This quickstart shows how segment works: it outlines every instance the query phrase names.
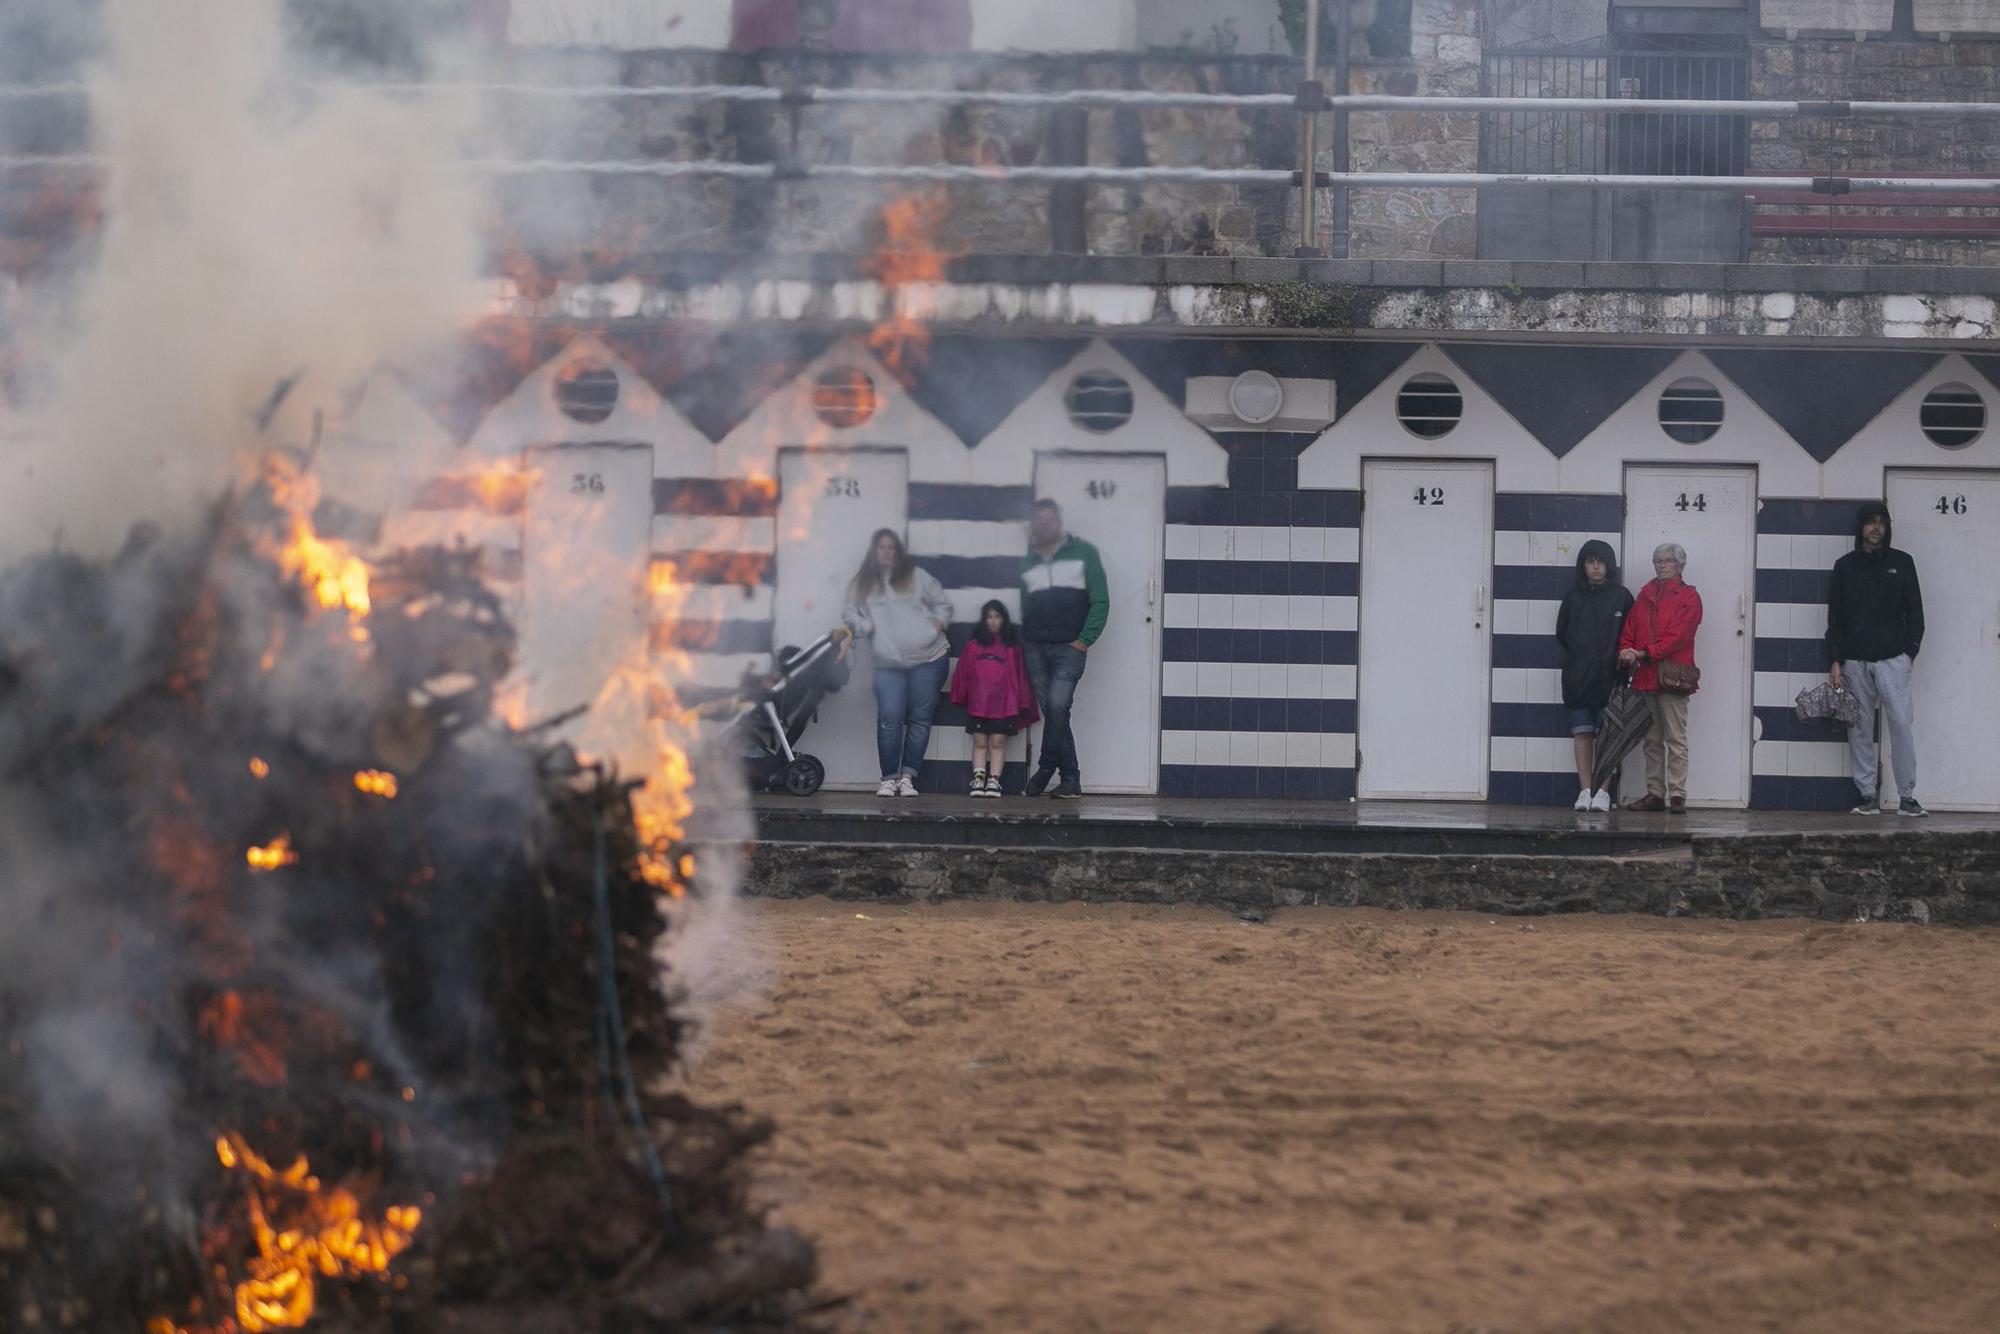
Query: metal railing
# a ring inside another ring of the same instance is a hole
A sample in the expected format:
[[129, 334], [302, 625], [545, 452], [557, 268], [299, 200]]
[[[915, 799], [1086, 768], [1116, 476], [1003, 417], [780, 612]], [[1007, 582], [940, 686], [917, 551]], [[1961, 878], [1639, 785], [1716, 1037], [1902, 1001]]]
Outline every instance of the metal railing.
[[[1698, 54], [1605, 52], [1597, 74], [1586, 62], [1563, 74], [1516, 78], [1478, 96], [1329, 95], [1309, 77], [1294, 94], [1094, 89], [1045, 92], [740, 85], [371, 84], [394, 96], [658, 100], [773, 104], [780, 107], [974, 105], [1060, 109], [1292, 109], [1301, 117], [1301, 169], [1060, 165], [888, 165], [807, 163], [799, 152], [797, 115], [778, 161], [484, 159], [465, 164], [472, 171], [509, 175], [560, 173], [792, 181], [815, 179], [907, 183], [1039, 184], [1057, 187], [1183, 183], [1310, 187], [1300, 208], [1300, 253], [1315, 253], [1317, 189], [1334, 189], [1337, 215], [1346, 190], [1370, 188], [1441, 189], [1559, 185], [1812, 193], [1834, 197], [1857, 190], [1942, 195], [2000, 191], [2000, 180], [1893, 176], [1741, 177], [1743, 139], [1751, 120], [1803, 117], [2000, 118], [2000, 103], [1742, 99], [1744, 77]], [[1493, 113], [1511, 118], [1490, 134], [1482, 129], [1478, 172], [1369, 172], [1313, 170], [1320, 115], [1355, 111]], [[97, 168], [103, 161], [88, 154], [0, 156], [0, 170], [57, 167]], [[0, 101], [84, 96], [86, 84], [0, 87]], [[1345, 234], [1345, 219], [1335, 216], [1335, 236]]]

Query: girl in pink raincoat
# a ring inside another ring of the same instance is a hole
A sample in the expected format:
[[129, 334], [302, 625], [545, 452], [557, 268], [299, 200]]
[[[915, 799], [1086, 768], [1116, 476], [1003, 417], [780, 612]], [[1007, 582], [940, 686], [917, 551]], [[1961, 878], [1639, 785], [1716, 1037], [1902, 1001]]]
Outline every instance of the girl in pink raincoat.
[[1022, 727], [1039, 720], [1017, 632], [1003, 603], [993, 599], [983, 606], [979, 624], [960, 656], [950, 687], [950, 701], [967, 709], [966, 729], [972, 739], [974, 773], [969, 790], [972, 797], [999, 798], [1008, 739]]

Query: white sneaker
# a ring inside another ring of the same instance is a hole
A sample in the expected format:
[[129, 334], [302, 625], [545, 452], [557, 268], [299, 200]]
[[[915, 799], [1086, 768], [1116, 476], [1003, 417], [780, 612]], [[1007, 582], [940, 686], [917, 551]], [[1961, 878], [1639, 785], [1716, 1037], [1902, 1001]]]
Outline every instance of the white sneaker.
[[973, 797], [983, 797], [985, 793], [987, 780], [987, 773], [983, 771], [974, 771], [969, 788], [969, 795]]
[[1001, 779], [998, 774], [988, 774], [984, 794], [987, 798], [1000, 798], [1003, 794]]
[[1592, 810], [1592, 792], [1586, 788], [1580, 792], [1573, 805], [1573, 809], [1580, 812]]
[[904, 774], [896, 781], [893, 795], [901, 797], [914, 797], [920, 795], [909, 774]]
[[1609, 812], [1612, 808], [1612, 798], [1608, 789], [1598, 789], [1592, 799], [1590, 809], [1596, 812]]
[[876, 791], [877, 797], [895, 797], [898, 793], [898, 780], [894, 778], [886, 778], [881, 781]]

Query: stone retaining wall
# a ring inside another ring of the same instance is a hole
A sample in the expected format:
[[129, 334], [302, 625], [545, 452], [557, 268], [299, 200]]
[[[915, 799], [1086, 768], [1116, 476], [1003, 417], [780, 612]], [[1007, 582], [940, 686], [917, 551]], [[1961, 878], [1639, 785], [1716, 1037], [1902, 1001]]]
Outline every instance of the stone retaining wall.
[[[1754, 42], [1750, 55], [1751, 98], [1773, 100], [1839, 98], [1852, 101], [2000, 102], [2000, 40], [1898, 40], [1802, 37], [1794, 40]], [[1821, 175], [1862, 174], [2000, 176], [2000, 133], [1992, 119], [1938, 118], [1800, 117], [1752, 124], [1750, 166], [1752, 174]], [[1867, 237], [1758, 237], [1748, 257], [1754, 262], [1978, 265], [2000, 263], [2000, 240], [1952, 236]], [[1912, 217], [1974, 214], [2000, 222], [1995, 210], [1925, 206], [1840, 210]]]
[[1307, 905], [1457, 910], [1521, 916], [1568, 912], [1624, 912], [1747, 919], [1777, 917], [1889, 920], [1956, 925], [2000, 925], [2000, 833], [1778, 836], [1695, 840], [1685, 853], [1631, 857], [1318, 855], [1099, 849], [979, 849], [871, 844], [764, 843], [751, 851], [745, 892], [762, 897], [905, 901], [976, 900], [1193, 904], [1256, 912]]

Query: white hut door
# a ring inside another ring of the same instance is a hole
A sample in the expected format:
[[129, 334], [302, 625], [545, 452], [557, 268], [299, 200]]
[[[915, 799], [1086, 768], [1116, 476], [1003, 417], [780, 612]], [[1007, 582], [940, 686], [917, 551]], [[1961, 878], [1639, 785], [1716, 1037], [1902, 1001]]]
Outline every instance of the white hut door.
[[[1060, 503], [1068, 531], [1096, 546], [1105, 569], [1110, 613], [1103, 634], [1090, 649], [1074, 702], [1072, 722], [1085, 792], [1151, 794], [1157, 790], [1160, 719], [1160, 591], [1164, 554], [1165, 463], [1156, 456], [1040, 453], [1035, 466], [1035, 496]], [[1036, 726], [1033, 738], [1038, 756], [1042, 728]]]
[[[1626, 472], [1626, 520], [1622, 556], [1624, 580], [1635, 593], [1652, 578], [1651, 554], [1660, 543], [1676, 542], [1689, 553], [1685, 577], [1700, 593], [1704, 614], [1695, 641], [1695, 661], [1702, 674], [1699, 692], [1690, 701], [1688, 717], [1689, 767], [1686, 796], [1691, 805], [1740, 808], [1748, 805], [1751, 773], [1756, 487], [1754, 470], [1635, 466]], [[1645, 791], [1645, 768], [1642, 748], [1624, 763], [1621, 795], [1629, 798]]]
[[1364, 462], [1357, 710], [1358, 792], [1363, 798], [1485, 799], [1489, 770], [1493, 469], [1487, 462], [1392, 463]]
[[[1918, 794], [1925, 803], [1943, 809], [2000, 810], [2000, 710], [1990, 706], [1991, 685], [2000, 678], [2000, 594], [1995, 593], [1991, 573], [2000, 566], [2000, 474], [1982, 471], [1893, 471], [1888, 474], [1885, 496], [1892, 515], [1892, 543], [1916, 562], [1927, 628], [1913, 674], [1914, 722], [1918, 743]], [[1887, 729], [1884, 725], [1881, 793], [1893, 801]]]
[[[780, 452], [774, 608], [773, 647], [803, 646], [841, 626], [841, 610], [874, 532], [885, 527], [907, 537], [909, 455], [901, 450], [793, 450]], [[816, 722], [809, 724], [799, 749], [820, 758], [826, 769], [828, 788], [871, 789], [879, 782], [872, 657], [867, 640], [859, 640], [850, 662], [850, 681], [821, 704]]]
[[[520, 666], [529, 716], [536, 719], [595, 701], [615, 670], [625, 662], [643, 662], [649, 625], [646, 594], [653, 516], [653, 450], [642, 443], [537, 447], [525, 451], [525, 461], [536, 480], [527, 497], [523, 525], [523, 571]], [[571, 734], [588, 733], [588, 720]]]

